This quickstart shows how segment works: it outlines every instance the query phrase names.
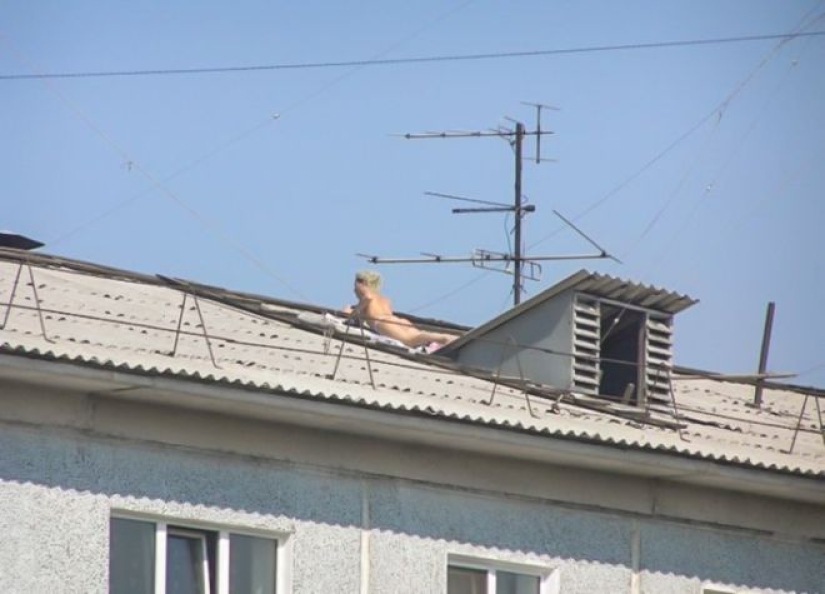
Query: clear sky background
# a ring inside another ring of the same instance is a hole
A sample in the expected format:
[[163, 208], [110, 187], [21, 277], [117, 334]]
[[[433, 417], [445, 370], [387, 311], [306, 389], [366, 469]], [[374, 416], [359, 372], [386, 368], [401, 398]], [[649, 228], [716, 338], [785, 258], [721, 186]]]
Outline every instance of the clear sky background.
[[[459, 204], [423, 195], [427, 190], [504, 203], [513, 200], [513, 152], [502, 139], [405, 140], [394, 134], [432, 130], [482, 130], [508, 124], [507, 116], [535, 126], [535, 111], [520, 102], [542, 102], [561, 109], [543, 113], [542, 126], [556, 133], [542, 140], [542, 155], [557, 160], [539, 165], [525, 161], [523, 193], [538, 209], [524, 220], [525, 249], [532, 254], [587, 253], [592, 247], [552, 215], [555, 208], [622, 261], [545, 262], [540, 282], [525, 281], [526, 299], [582, 267], [683, 293], [701, 301], [675, 319], [676, 363], [725, 372], [755, 371], [767, 302], [777, 302], [769, 369], [802, 373], [793, 382], [825, 387], [825, 233], [825, 36], [605, 51], [573, 51], [522, 57], [334, 67], [284, 68], [216, 73], [25, 79], [11, 75], [266, 66], [560, 50], [825, 31], [825, 2], [820, 0], [432, 1], [85, 2], [0, 0], [0, 176], [3, 181], [0, 226], [44, 241], [50, 253], [336, 308], [352, 301], [352, 273], [368, 266], [356, 252], [392, 257], [433, 253], [466, 257], [476, 248], [507, 252], [512, 221], [501, 214], [452, 215]], [[478, 325], [512, 305], [511, 277], [461, 264], [378, 266], [397, 311]], [[525, 142], [525, 154], [534, 155], [533, 141]]]

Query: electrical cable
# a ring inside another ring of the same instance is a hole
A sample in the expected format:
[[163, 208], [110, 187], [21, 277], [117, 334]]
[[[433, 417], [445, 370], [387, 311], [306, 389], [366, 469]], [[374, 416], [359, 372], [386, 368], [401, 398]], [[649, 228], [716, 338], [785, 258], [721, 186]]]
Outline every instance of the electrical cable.
[[[811, 36], [813, 32], [805, 32], [800, 30], [804, 25], [798, 25], [795, 32], [779, 37], [780, 41], [771, 50], [747, 76], [735, 86], [731, 92], [709, 112], [641, 167], [612, 189], [601, 198], [597, 200], [573, 218], [576, 222], [609, 200], [634, 181], [655, 164], [663, 158], [715, 116], [718, 118], [722, 116], [730, 104], [743, 90], [783, 45], [796, 38]], [[566, 227], [560, 227], [549, 234], [530, 244], [529, 248], [533, 248], [563, 231]], [[802, 17], [803, 22], [814, 9]]]
[[[693, 207], [687, 216], [683, 218], [676, 232], [669, 234], [668, 244], [662, 249], [657, 251], [658, 262], [662, 263], [666, 261], [672, 247], [692, 221], [699, 209], [707, 199], [710, 193], [716, 186], [719, 180], [734, 160], [747, 139], [755, 129], [757, 124], [762, 118], [771, 102], [785, 84], [792, 71], [796, 68], [799, 58], [792, 61], [765, 101], [736, 145], [727, 158], [711, 177], [710, 181], [705, 186], [705, 190], [694, 203]], [[825, 17], [825, 12], [816, 17], [806, 24], [800, 25], [801, 29], [811, 26]], [[825, 4], [825, 0], [819, 4]]]
[[105, 210], [99, 214], [77, 225], [71, 229], [46, 242], [50, 247], [64, 242], [90, 226], [103, 220], [158, 189], [162, 185], [170, 182], [200, 165], [221, 152], [240, 142], [270, 124], [276, 117], [270, 117], [249, 128], [225, 141], [187, 163], [145, 190], [137, 193]]
[[[278, 275], [265, 264], [221, 229], [218, 225], [202, 215], [182, 199], [138, 162], [129, 155], [127, 151], [101, 129], [98, 125], [70, 100], [48, 79], [43, 79], [43, 83], [64, 105], [68, 110], [91, 130], [125, 162], [131, 163], [133, 168], [145, 178], [153, 188], [160, 190], [164, 196], [180, 207], [202, 225], [209, 230], [219, 239], [234, 249], [268, 276], [279, 282], [294, 294], [309, 302], [307, 297]], [[5, 37], [0, 34], [0, 40], [5, 41], [6, 45], [10, 47], [17, 60], [26, 65], [32, 70], [37, 70], [13, 48]]]
[[[668, 145], [639, 169], [617, 185], [604, 196], [592, 204], [572, 219], [579, 220], [600, 206], [642, 175], [647, 170], [663, 158], [685, 140], [716, 116], [716, 123], [715, 130], [728, 107], [733, 100], [750, 82], [755, 75], [786, 42], [799, 37], [809, 36], [811, 34], [802, 32], [805, 26], [811, 26], [818, 18], [805, 25], [804, 22], [816, 8], [814, 8], [801, 18], [801, 23], [795, 29], [795, 33], [785, 36], [760, 62], [751, 73], [738, 83], [730, 93], [706, 115]], [[489, 274], [489, 272], [484, 272], [470, 281], [431, 301], [417, 307], [411, 311], [419, 311], [445, 300], [459, 293]], [[527, 249], [531, 249], [563, 231], [567, 227], [559, 227], [554, 231], [529, 245]]]
[[797, 377], [805, 376], [821, 369], [825, 368], [825, 362], [814, 366], [797, 373]]
[[[105, 218], [143, 196], [157, 189], [175, 202], [203, 225], [222, 238], [265, 273], [279, 282], [304, 300], [309, 301], [307, 297], [273, 272], [263, 263], [241, 245], [235, 242], [217, 226], [175, 195], [165, 184], [220, 152], [242, 140], [271, 122], [274, 118], [268, 118], [202, 155], [163, 179], [157, 180], [135, 161], [116, 143], [110, 138], [52, 85], [45, 79], [44, 84], [62, 101], [68, 106], [70, 111], [88, 126], [126, 161], [150, 181], [150, 188], [121, 202], [91, 220], [84, 223], [57, 238], [58, 242], [67, 239], [89, 225]], [[412, 33], [376, 55], [384, 55], [413, 38], [440, 21], [471, 4], [474, 0], [468, 0], [441, 14]], [[323, 86], [310, 95], [298, 100], [284, 109], [283, 113], [289, 112], [322, 93], [359, 69], [358, 67]], [[25, 60], [11, 47], [18, 60], [26, 64]], [[0, 40], [11, 46], [10, 42], [0, 33]], [[35, 78], [49, 79], [39, 75], [31, 75]]]
[[684, 187], [689, 177], [693, 173], [702, 157], [706, 156], [707, 152], [707, 148], [718, 129], [721, 121], [721, 116], [720, 116], [707, 136], [702, 144], [697, 150], [691, 162], [687, 167], [677, 183], [671, 191], [669, 196], [662, 206], [658, 210], [647, 224], [635, 241], [623, 251], [622, 259], [627, 261], [631, 252], [635, 250], [660, 220], [664, 213], [668, 210]]
[[209, 74], [287, 70], [295, 70], [395, 65], [522, 58], [604, 52], [715, 45], [773, 40], [788, 40], [798, 37], [810, 37], [825, 36], [825, 31], [814, 31], [805, 33], [793, 34], [785, 33], [684, 40], [554, 49], [427, 56], [417, 57], [294, 63], [219, 67], [102, 71], [26, 74], [0, 74], [0, 80], [64, 79], [75, 78], [92, 78], [138, 76]]
[[415, 38], [436, 24], [469, 6], [477, 0], [466, 0], [466, 1], [440, 14], [409, 34], [373, 55], [367, 60], [360, 62], [342, 63], [341, 66], [352, 66], [351, 69], [323, 84], [317, 89], [308, 93], [295, 101], [282, 110], [282, 113], [287, 113], [322, 94], [334, 86], [375, 62], [380, 61], [382, 57]]
[[456, 288], [432, 300], [408, 310], [409, 313], [414, 313], [428, 308], [434, 305], [442, 302], [478, 282], [487, 276], [491, 271], [483, 271], [469, 281], [462, 284]]
[[[731, 164], [742, 147], [745, 146], [745, 142], [754, 130], [758, 122], [764, 114], [773, 96], [782, 86], [793, 67], [793, 64], [786, 72], [786, 76], [777, 84], [771, 96], [764, 104], [762, 108], [753, 120], [725, 161], [714, 173], [701, 194], [695, 201], [690, 211], [680, 222], [675, 232], [668, 234], [667, 244], [663, 248], [656, 251], [656, 257], [660, 265], [666, 262], [671, 258], [672, 247], [677, 244], [684, 232], [692, 223], [701, 206], [706, 202], [711, 192], [716, 186], [723, 174]], [[648, 230], [658, 220], [658, 216], [648, 225]], [[646, 233], [637, 240], [638, 245]]]

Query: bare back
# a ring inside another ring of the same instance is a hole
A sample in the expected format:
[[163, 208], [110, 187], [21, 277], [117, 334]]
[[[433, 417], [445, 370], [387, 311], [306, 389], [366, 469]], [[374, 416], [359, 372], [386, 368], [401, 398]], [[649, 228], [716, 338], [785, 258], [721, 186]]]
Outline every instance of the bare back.
[[423, 331], [414, 326], [410, 321], [394, 315], [390, 300], [373, 290], [366, 290], [362, 289], [357, 294], [359, 298], [356, 308], [362, 320], [371, 326], [374, 331], [380, 334], [397, 340], [411, 347], [423, 346], [433, 342], [440, 344], [446, 344], [455, 338], [454, 336], [438, 333]]

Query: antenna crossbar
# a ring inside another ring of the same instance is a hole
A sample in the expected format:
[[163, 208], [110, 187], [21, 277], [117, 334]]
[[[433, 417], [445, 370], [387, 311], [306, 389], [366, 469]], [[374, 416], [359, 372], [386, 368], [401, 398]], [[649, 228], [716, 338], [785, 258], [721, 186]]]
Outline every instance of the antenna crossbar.
[[[512, 255], [506, 254], [496, 254], [488, 252], [483, 252], [478, 255], [464, 256], [446, 256], [431, 254], [418, 257], [402, 257], [398, 258], [384, 257], [360, 253], [356, 256], [364, 258], [371, 264], [403, 264], [426, 263], [442, 263], [495, 262], [516, 262], [516, 258]], [[603, 252], [595, 254], [581, 254], [526, 256], [521, 256], [518, 260], [522, 262], [555, 261], [610, 258], [609, 254]]]
[[[488, 131], [444, 132], [434, 132], [412, 133], [400, 134], [394, 135], [409, 139], [449, 138], [465, 138], [488, 137], [505, 137], [516, 136], [517, 131], [501, 130], [503, 131]], [[528, 131], [521, 131], [521, 136], [540, 136], [554, 134], [554, 132], [538, 130]]]
[[[503, 212], [512, 212], [516, 211], [516, 207], [512, 206], [502, 206], [498, 207], [490, 207], [468, 208], [454, 208], [451, 212], [455, 214], [476, 213]], [[518, 208], [522, 212], [526, 212], [530, 213], [535, 211], [535, 205], [528, 205]]]

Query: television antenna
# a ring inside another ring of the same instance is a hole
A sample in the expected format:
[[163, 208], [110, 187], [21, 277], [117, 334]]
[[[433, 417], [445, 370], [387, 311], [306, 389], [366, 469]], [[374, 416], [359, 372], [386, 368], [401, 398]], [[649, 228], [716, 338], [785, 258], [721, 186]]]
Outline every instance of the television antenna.
[[505, 117], [514, 127], [499, 126], [495, 129], [468, 131], [434, 131], [402, 134], [403, 138], [413, 140], [424, 139], [471, 138], [498, 137], [507, 140], [514, 151], [515, 168], [514, 199], [512, 204], [501, 203], [436, 192], [425, 192], [425, 195], [476, 204], [481, 206], [451, 209], [453, 214], [467, 214], [507, 212], [515, 214], [514, 237], [514, 247], [512, 252], [502, 253], [478, 248], [469, 256], [447, 256], [422, 252], [421, 257], [391, 258], [365, 254], [356, 254], [373, 264], [456, 263], [471, 263], [475, 266], [513, 275], [514, 306], [521, 302], [522, 278], [538, 280], [541, 273], [541, 261], [550, 261], [609, 258], [618, 261], [603, 248], [557, 211], [552, 212], [597, 249], [597, 253], [558, 255], [524, 255], [522, 248], [522, 219], [528, 214], [535, 212], [537, 206], [525, 203], [522, 188], [523, 145], [525, 137], [535, 137], [536, 145], [535, 164], [550, 160], [541, 158], [541, 138], [554, 132], [541, 129], [541, 113], [543, 109], [554, 110], [559, 109], [545, 104], [522, 102], [536, 108], [536, 127], [528, 131], [523, 122]]

